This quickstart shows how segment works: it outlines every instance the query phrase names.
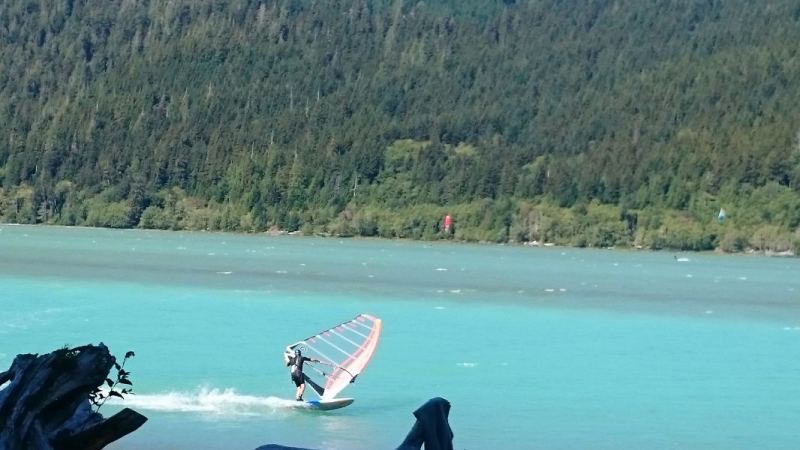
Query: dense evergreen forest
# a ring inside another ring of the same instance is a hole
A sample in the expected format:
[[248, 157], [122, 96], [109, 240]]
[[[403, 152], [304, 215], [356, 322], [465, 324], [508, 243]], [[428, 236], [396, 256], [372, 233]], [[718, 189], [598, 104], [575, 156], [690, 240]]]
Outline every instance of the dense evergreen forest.
[[[791, 0], [586, 0], [426, 0], [3, 0], [0, 11], [0, 220], [7, 222], [175, 229], [258, 231], [276, 229], [308, 233], [501, 242], [545, 242], [582, 246], [634, 245], [649, 248], [800, 251], [800, 4]], [[441, 224], [444, 214], [452, 215], [454, 227], [446, 234]]]

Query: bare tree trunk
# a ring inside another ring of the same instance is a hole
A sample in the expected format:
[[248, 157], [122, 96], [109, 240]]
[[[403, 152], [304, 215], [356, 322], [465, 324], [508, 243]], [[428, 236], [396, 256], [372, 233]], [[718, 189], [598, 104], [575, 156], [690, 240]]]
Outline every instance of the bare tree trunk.
[[0, 384], [10, 381], [8, 385], [0, 391], [0, 450], [35, 449], [49, 450], [84, 449], [97, 450], [137, 429], [148, 419], [128, 408], [108, 419], [91, 409], [89, 394], [97, 387], [104, 383], [115, 360], [104, 344], [96, 346], [91, 345], [69, 349], [64, 348], [45, 355], [23, 354], [16, 357], [8, 371], [0, 373]]

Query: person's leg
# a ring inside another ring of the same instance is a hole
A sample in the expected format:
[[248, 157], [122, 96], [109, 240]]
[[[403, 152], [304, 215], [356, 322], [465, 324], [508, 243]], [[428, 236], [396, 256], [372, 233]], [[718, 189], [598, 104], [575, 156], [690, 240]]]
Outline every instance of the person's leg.
[[296, 376], [293, 372], [292, 377], [292, 381], [295, 383], [296, 387], [296, 394], [295, 396], [296, 400], [301, 400], [302, 398], [304, 381], [300, 377]]
[[300, 400], [302, 400], [305, 388], [305, 383], [302, 383], [298, 388], [298, 393], [299, 393], [297, 398]]

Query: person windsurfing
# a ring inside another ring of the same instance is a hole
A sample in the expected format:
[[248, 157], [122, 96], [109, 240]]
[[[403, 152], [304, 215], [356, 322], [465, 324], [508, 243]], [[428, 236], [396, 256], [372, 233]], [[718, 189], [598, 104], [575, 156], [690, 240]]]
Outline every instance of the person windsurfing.
[[289, 346], [284, 355], [286, 366], [290, 366], [291, 379], [294, 383], [296, 387], [296, 401], [303, 401], [303, 396], [305, 388], [305, 376], [303, 372], [303, 368], [304, 362], [320, 363], [321, 361], [303, 356], [301, 351], [299, 348], [292, 350]]

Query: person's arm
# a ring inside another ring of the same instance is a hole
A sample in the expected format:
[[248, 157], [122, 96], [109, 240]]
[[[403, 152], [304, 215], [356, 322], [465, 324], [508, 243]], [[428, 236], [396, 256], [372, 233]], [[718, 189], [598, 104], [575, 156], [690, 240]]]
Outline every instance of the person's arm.
[[291, 364], [291, 350], [288, 346], [284, 353], [284, 359], [286, 366], [292, 365]]

